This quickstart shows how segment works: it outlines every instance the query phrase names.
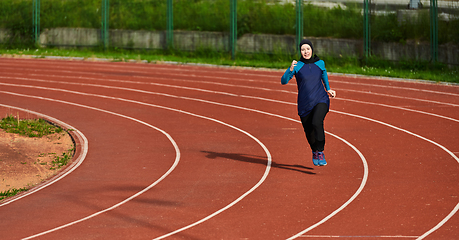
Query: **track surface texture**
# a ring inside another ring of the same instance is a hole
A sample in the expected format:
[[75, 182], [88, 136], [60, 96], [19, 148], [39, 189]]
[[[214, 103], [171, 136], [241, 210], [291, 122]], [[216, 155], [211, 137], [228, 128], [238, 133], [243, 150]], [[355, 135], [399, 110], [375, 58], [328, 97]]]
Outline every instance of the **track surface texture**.
[[331, 100], [331, 110], [325, 119], [326, 141], [325, 153], [328, 166], [315, 168], [296, 110], [296, 80], [282, 87], [280, 81], [283, 71], [180, 65], [15, 59], [0, 58], [0, 107], [29, 111], [74, 129], [78, 147], [74, 162], [59, 176], [19, 196], [0, 203], [1, 239], [260, 239], [323, 239], [339, 237], [343, 239], [459, 239], [459, 175], [459, 87], [421, 82], [330, 75], [330, 85], [337, 93], [337, 98]]

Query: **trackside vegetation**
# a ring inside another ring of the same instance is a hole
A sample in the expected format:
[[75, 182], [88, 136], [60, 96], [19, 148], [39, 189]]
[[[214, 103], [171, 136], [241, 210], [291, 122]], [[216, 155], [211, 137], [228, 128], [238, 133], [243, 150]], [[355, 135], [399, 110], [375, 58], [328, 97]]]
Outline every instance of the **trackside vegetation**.
[[[361, 4], [355, 3], [346, 3], [345, 7], [324, 8], [315, 6], [305, 1], [303, 10], [304, 14], [303, 31], [306, 36], [360, 39], [363, 37], [363, 21]], [[295, 5], [291, 3], [282, 4], [274, 0], [238, 0], [237, 10], [238, 36], [246, 33], [285, 34], [295, 35]], [[101, 0], [47, 0], [41, 1], [40, 16], [40, 29], [65, 27], [76, 28], [101, 28]], [[229, 31], [229, 0], [188, 0], [186, 1], [173, 1], [174, 14], [173, 25], [175, 30], [191, 30], [225, 32]], [[109, 25], [111, 29], [142, 30], [166, 30], [166, 0], [110, 0]], [[395, 11], [388, 11], [387, 14], [373, 14], [371, 20], [372, 41], [399, 42], [406, 42], [407, 40], [430, 41], [429, 15], [426, 11], [417, 18], [410, 21], [399, 21]], [[1, 0], [0, 5], [0, 28], [5, 28], [14, 31], [12, 42], [20, 41], [19, 36], [30, 39], [32, 35], [32, 0]], [[439, 20], [439, 44], [448, 43], [459, 44], [459, 18], [454, 18], [448, 21]], [[451, 9], [454, 13], [458, 15], [458, 9]]]
[[[179, 63], [191, 63], [261, 68], [278, 69], [287, 69], [293, 59], [297, 59], [297, 56], [281, 54], [247, 54], [237, 53], [235, 61], [231, 59], [231, 54], [224, 52], [219, 52], [208, 50], [199, 50], [194, 52], [190, 52], [173, 50], [128, 50], [112, 48], [106, 51], [99, 49], [34, 49], [17, 49], [5, 50], [0, 49], [0, 53], [3, 57], [30, 56], [39, 58], [50, 57], [74, 58], [90, 60], [96, 58], [105, 59], [109, 61], [132, 61], [137, 62], [142, 61], [152, 63], [174, 62]], [[363, 62], [363, 60], [356, 57], [342, 57], [320, 56], [326, 63], [327, 71], [331, 73], [354, 74], [372, 76], [377, 76], [397, 78], [427, 80], [436, 82], [459, 83], [459, 71], [458, 67], [449, 67], [444, 64], [439, 63], [433, 64], [429, 62], [413, 61], [405, 61], [393, 62], [372, 57]]]
[[[237, 53], [236, 60], [232, 60], [227, 52], [217, 52], [206, 49], [202, 49], [195, 52], [185, 52], [172, 49], [166, 50], [129, 50], [113, 48], [106, 50], [96, 47], [92, 49], [43, 49], [34, 45], [32, 30], [32, 0], [0, 0], [0, 27], [12, 31], [10, 38], [0, 44], [0, 54], [5, 56], [12, 55], [56, 56], [89, 58], [93, 57], [113, 59], [115, 61], [123, 61], [131, 59], [153, 62], [168, 61], [222, 65], [286, 69], [297, 56], [279, 53], [275, 54], [249, 54]], [[357, 57], [335, 57], [319, 56], [326, 61], [328, 72], [429, 80], [440, 82], [459, 82], [458, 66], [447, 66], [443, 64], [418, 61], [405, 61], [393, 62], [373, 57], [364, 61]], [[303, 31], [305, 36], [351, 39], [363, 39], [363, 20], [361, 3], [346, 3], [346, 7], [325, 8], [315, 6], [304, 0], [304, 14]], [[237, 11], [238, 36], [248, 33], [261, 34], [295, 35], [295, 5], [291, 3], [281, 4], [275, 0], [238, 0]], [[173, 1], [174, 13], [173, 25], [175, 30], [229, 32], [229, 0], [197, 0]], [[80, 28], [101, 28], [101, 0], [41, 0], [40, 30], [59, 27]], [[165, 0], [110, 0], [110, 8], [109, 25], [111, 29], [162, 31], [166, 29], [166, 16], [167, 8]], [[425, 42], [430, 41], [429, 15], [426, 10], [417, 18], [410, 21], [399, 21], [394, 11], [388, 11], [387, 14], [371, 14], [371, 41], [407, 43], [408, 41]], [[459, 18], [453, 18], [448, 21], [439, 20], [439, 44], [450, 44], [459, 45]], [[452, 13], [458, 15], [458, 9], [451, 9]]]
[[42, 119], [20, 120], [10, 115], [9, 117], [3, 118], [0, 122], [0, 128], [4, 130], [9, 133], [16, 133], [23, 136], [34, 137], [42, 137], [51, 134], [58, 133], [62, 133], [64, 130], [61, 128], [50, 124], [46, 121]]
[[14, 196], [15, 195], [21, 192], [26, 191], [29, 189], [27, 188], [23, 188], [15, 189], [17, 188], [13, 188], [8, 190], [7, 190], [3, 192], [0, 192], [0, 201], [8, 197]]
[[[53, 125], [43, 119], [36, 119], [20, 120], [11, 115], [10, 115], [0, 120], [0, 129], [2, 129], [8, 133], [13, 133], [28, 137], [34, 137], [41, 138], [41, 137], [57, 133], [64, 133], [65, 130], [58, 126]], [[66, 150], [61, 156], [58, 156], [54, 153], [50, 153], [50, 155], [54, 155], [54, 159], [51, 163], [50, 170], [55, 170], [60, 168], [66, 165], [70, 161], [73, 156], [74, 148]], [[13, 196], [21, 192], [29, 190], [29, 188], [26, 187], [18, 189], [14, 188], [6, 190], [7, 191], [0, 192], [0, 200]], [[42, 157], [46, 154], [41, 154]]]

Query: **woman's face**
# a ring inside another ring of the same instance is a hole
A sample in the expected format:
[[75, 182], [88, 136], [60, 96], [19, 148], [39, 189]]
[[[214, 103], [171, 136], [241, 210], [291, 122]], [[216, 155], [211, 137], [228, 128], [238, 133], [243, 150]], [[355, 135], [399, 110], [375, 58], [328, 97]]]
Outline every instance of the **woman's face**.
[[301, 47], [301, 53], [303, 57], [303, 58], [308, 59], [310, 59], [312, 56], [312, 50], [310, 46], [311, 45], [305, 44], [304, 43]]

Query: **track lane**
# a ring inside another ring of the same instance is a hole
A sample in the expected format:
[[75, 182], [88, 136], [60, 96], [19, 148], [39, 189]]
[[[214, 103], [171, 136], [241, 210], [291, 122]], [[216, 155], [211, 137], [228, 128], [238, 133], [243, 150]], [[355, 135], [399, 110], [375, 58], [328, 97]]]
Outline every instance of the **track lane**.
[[[436, 118], [429, 118], [433, 120], [429, 124], [429, 122], [425, 123], [421, 123], [411, 124], [410, 128], [411, 127], [414, 127], [420, 125], [420, 126], [433, 125], [435, 124]], [[454, 130], [454, 124], [447, 124], [445, 129], [447, 134], [453, 130]], [[452, 108], [448, 107], [446, 108], [442, 108], [443, 111], [448, 111], [451, 116], [451, 112], [454, 112]], [[434, 130], [441, 136], [445, 134], [445, 132], [440, 131]], [[96, 84], [92, 85], [87, 83], [87, 86], [106, 86], [104, 85]], [[145, 90], [137, 90], [137, 92], [146, 93], [148, 92]], [[127, 85], [126, 84], [127, 87], [123, 87], [123, 89], [128, 90], [134, 90], [131, 88], [126, 88], [129, 86]], [[234, 95], [231, 97], [247, 96], [249, 95]], [[385, 111], [388, 113], [385, 115], [390, 116], [395, 114], [391, 114], [389, 111]], [[154, 90], [158, 91], [158, 86], [154, 86]], [[222, 92], [212, 92], [213, 90], [210, 92], [219, 94]], [[56, 83], [50, 82], [51, 87], [52, 85]], [[252, 94], [252, 92], [249, 92], [245, 94]], [[396, 102], [391, 102], [391, 104], [396, 104]], [[164, 87], [167, 89], [165, 89], [167, 92], [168, 87]], [[292, 107], [295, 103], [291, 103]], [[457, 121], [459, 121], [456, 119], [451, 119]], [[405, 103], [409, 104], [409, 101]], [[391, 110], [392, 112], [392, 109], [388, 109], [386, 110]], [[195, 96], [197, 95], [193, 95], [191, 96]], [[202, 97], [201, 95], [198, 96]], [[281, 101], [284, 102], [286, 101]], [[397, 116], [399, 115], [394, 115]]]
[[[108, 185], [110, 184], [106, 180], [107, 176], [116, 172], [110, 170], [110, 166], [100, 167], [101, 162], [95, 164], [92, 162], [89, 169], [93, 168], [96, 172], [87, 169], [88, 165], [83, 165], [71, 175], [74, 178], [79, 179], [76, 187], [68, 183], [68, 178], [64, 178], [53, 186], [53, 190], [47, 191], [48, 189], [43, 190], [38, 193], [28, 197], [28, 203], [32, 202], [37, 206], [41, 206], [36, 210], [47, 209], [45, 213], [40, 213], [36, 216], [27, 204], [23, 206], [22, 200], [14, 204], [15, 206], [7, 209], [1, 208], [2, 213], [6, 213], [12, 209], [15, 214], [11, 214], [9, 223], [14, 223], [13, 217], [15, 220], [18, 209], [22, 209], [18, 212], [27, 211], [28, 220], [32, 220], [31, 224], [26, 224], [27, 228], [31, 228], [35, 225], [52, 225], [56, 219], [58, 222], [65, 221], [65, 218], [72, 214], [67, 215], [62, 215], [63, 212], [71, 212], [81, 214], [85, 214], [87, 208], [90, 212], [119, 198], [123, 198], [123, 195], [137, 189], [130, 187], [121, 192], [114, 189], [100, 189], [96, 190], [97, 186], [94, 182], [102, 182]], [[93, 140], [90, 145], [92, 149], [97, 151], [97, 143], [99, 139], [105, 140], [99, 134], [95, 140], [90, 134], [88, 137]], [[38, 222], [34, 219], [39, 219], [43, 216], [47, 216], [47, 222]], [[142, 171], [136, 170], [134, 177], [142, 177]], [[112, 183], [119, 187], [123, 186], [123, 183], [112, 181]], [[23, 234], [26, 228], [13, 228]], [[129, 173], [132, 166], [124, 168], [124, 173]], [[104, 169], [108, 174], [101, 176], [100, 169]], [[102, 150], [97, 152], [102, 155], [107, 154], [111, 159], [111, 155], [106, 153]], [[104, 129], [98, 125], [100, 131], [94, 131], [100, 134]], [[160, 165], [156, 165], [154, 169], [161, 171]], [[147, 177], [155, 177], [150, 170]], [[24, 219], [18, 218], [22, 225], [25, 223]], [[36, 199], [37, 194], [45, 194], [40, 198]], [[52, 106], [58, 110], [60, 109], [52, 104], [47, 104], [47, 106]], [[87, 158], [91, 160], [91, 150]], [[168, 151], [160, 151], [161, 156]], [[63, 200], [66, 204], [56, 204]], [[1, 227], [9, 227], [5, 222]], [[119, 162], [116, 167], [123, 167]], [[68, 195], [69, 187], [72, 194]], [[15, 234], [12, 230], [8, 234]], [[101, 200], [106, 202], [100, 205]], [[58, 215], [52, 216], [51, 212]], [[112, 127], [116, 124], [114, 120]], [[101, 165], [107, 164], [112, 165], [108, 162]], [[100, 157], [100, 155], [95, 155], [95, 157]], [[167, 160], [163, 162], [167, 165]], [[90, 116], [95, 118], [95, 115]], [[129, 144], [124, 144], [129, 147]], [[109, 148], [108, 150], [114, 151]], [[61, 113], [60, 115], [66, 115]]]
[[[244, 179], [247, 180], [247, 178]], [[201, 133], [202, 133], [202, 132], [201, 131]]]
[[15, 116], [20, 112], [23, 114], [31, 115], [35, 118], [42, 118], [59, 125], [69, 133], [72, 137], [75, 145], [74, 154], [74, 159], [70, 164], [57, 174], [46, 181], [46, 183], [22, 193], [10, 198], [6, 199], [1, 202], [0, 207], [10, 204], [38, 191], [49, 186], [63, 178], [72, 172], [79, 167], [86, 157], [88, 150], [88, 143], [87, 139], [84, 134], [74, 127], [55, 118], [50, 117], [39, 113], [24, 109], [18, 108], [8, 105], [0, 104], [0, 108], [12, 110], [17, 113], [9, 113]]
[[[335, 104], [334, 106], [337, 107], [339, 106], [334, 103], [336, 103], [336, 101], [332, 104]], [[359, 110], [359, 108], [354, 109], [356, 110], [357, 113]], [[331, 114], [328, 118], [327, 116], [327, 120], [330, 116], [332, 116]], [[345, 105], [347, 109], [347, 107], [349, 106]], [[409, 119], [409, 116], [406, 117]], [[396, 120], [397, 120], [397, 118], [393, 119]], [[370, 111], [366, 111], [367, 113]], [[435, 111], [437, 111], [436, 108]], [[394, 120], [389, 120], [392, 121]], [[384, 99], [383, 97], [382, 99]], [[334, 121], [333, 123], [335, 123]], [[421, 128], [420, 130], [422, 130]], [[379, 112], [379, 109], [378, 110]]]

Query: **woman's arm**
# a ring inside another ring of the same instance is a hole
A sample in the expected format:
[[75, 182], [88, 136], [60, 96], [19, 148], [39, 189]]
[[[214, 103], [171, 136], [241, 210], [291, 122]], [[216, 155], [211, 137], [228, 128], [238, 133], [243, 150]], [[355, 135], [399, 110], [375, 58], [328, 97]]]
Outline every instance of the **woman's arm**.
[[283, 84], [283, 85], [288, 83], [295, 73], [295, 68], [297, 65], [297, 61], [293, 60], [291, 65], [286, 71], [282, 77], [281, 80], [281, 84]]
[[328, 79], [328, 75], [325, 67], [325, 63], [321, 60], [317, 62], [317, 64], [322, 71], [322, 75], [321, 78], [324, 84], [326, 90], [330, 97], [334, 98], [336, 96], [336, 92], [330, 88]]

